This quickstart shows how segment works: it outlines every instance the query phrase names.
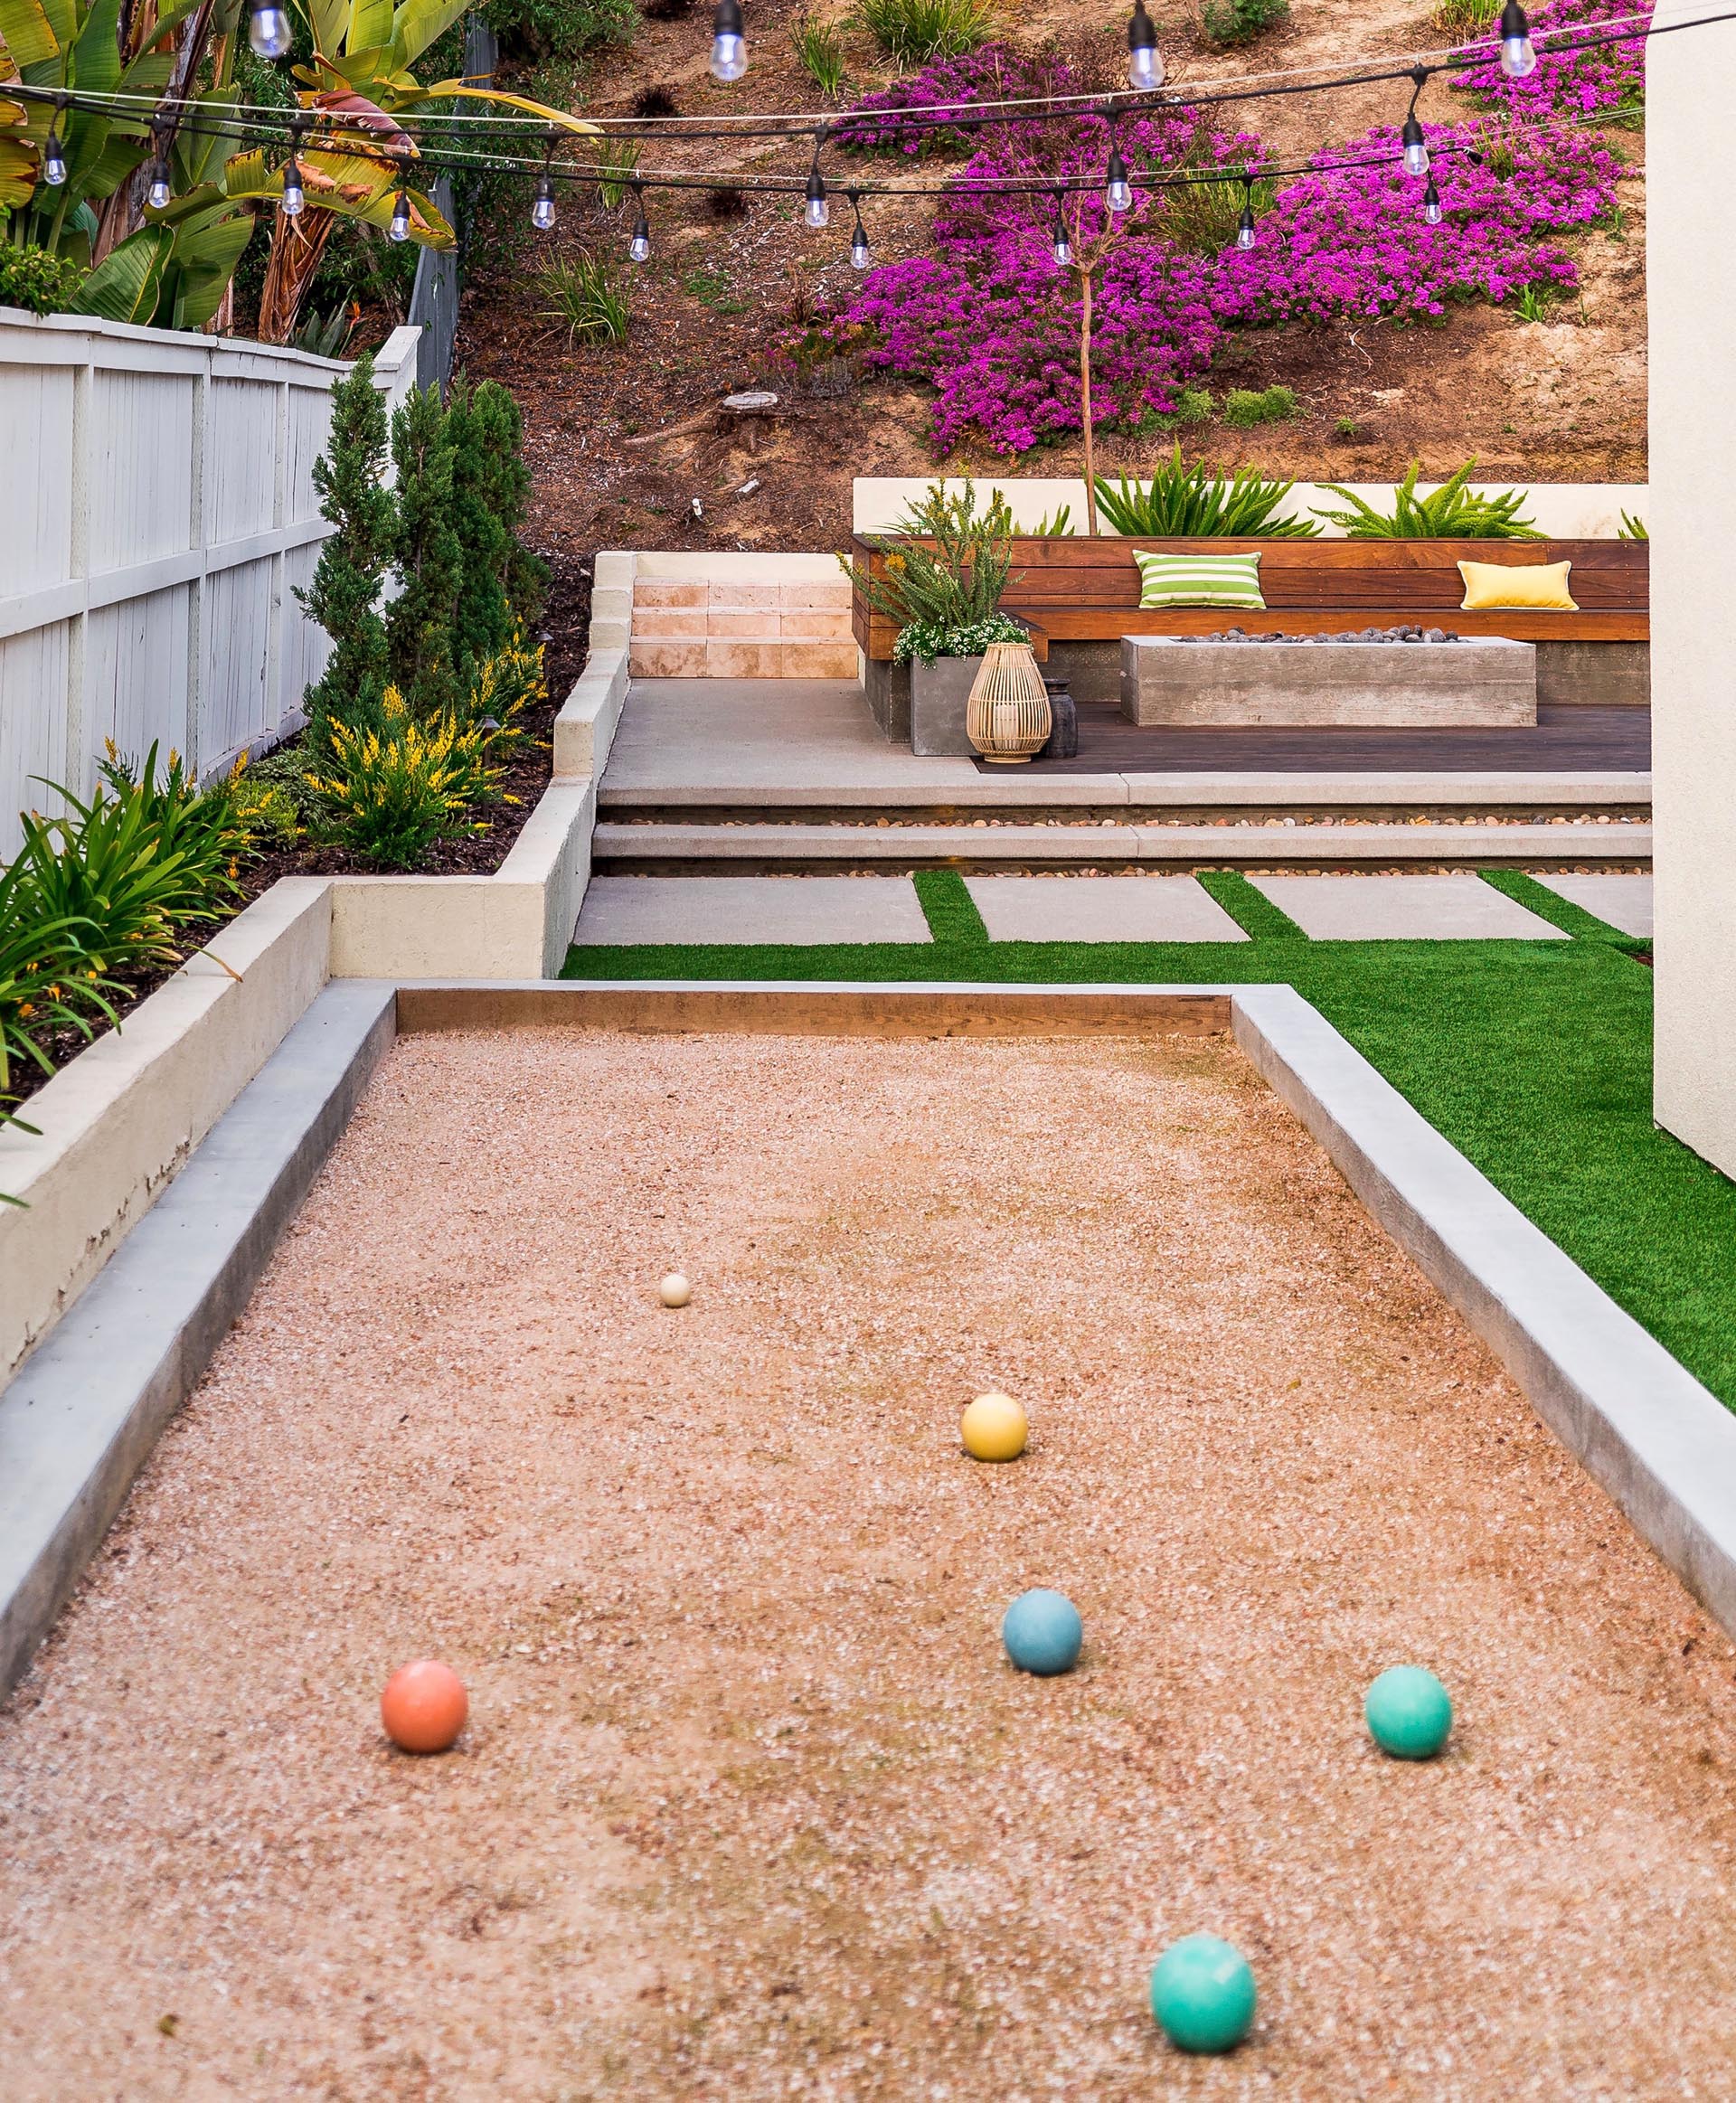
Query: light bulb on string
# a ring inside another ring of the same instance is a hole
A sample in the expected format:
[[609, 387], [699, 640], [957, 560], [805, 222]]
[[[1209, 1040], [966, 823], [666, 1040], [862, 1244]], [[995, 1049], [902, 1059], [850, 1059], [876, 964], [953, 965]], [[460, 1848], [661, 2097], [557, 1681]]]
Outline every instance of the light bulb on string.
[[1426, 223], [1432, 225], [1440, 224], [1443, 215], [1443, 210], [1435, 183], [1431, 175], [1425, 190], [1423, 203], [1423, 214]]
[[853, 266], [859, 270], [867, 269], [872, 260], [872, 248], [862, 219], [860, 199], [858, 193], [851, 192], [849, 195], [854, 212], [854, 225], [850, 249], [850, 259]]
[[407, 191], [401, 187], [397, 193], [388, 230], [388, 237], [393, 243], [401, 243], [409, 240], [411, 225], [411, 207]]
[[1422, 177], [1429, 173], [1430, 163], [1429, 149], [1420, 123], [1413, 110], [1406, 118], [1401, 133], [1402, 164], [1406, 174], [1414, 177]]
[[1250, 200], [1245, 195], [1235, 240], [1236, 248], [1244, 251], [1255, 248], [1257, 238], [1257, 228]]
[[636, 225], [629, 243], [628, 255], [633, 262], [642, 264], [649, 259], [651, 253], [651, 244], [641, 188], [637, 184], [633, 185], [637, 209]]
[[726, 84], [740, 79], [747, 71], [748, 62], [744, 26], [740, 0], [718, 0], [713, 21], [713, 37], [710, 68], [712, 75], [719, 82]]
[[556, 214], [554, 190], [551, 171], [552, 159], [559, 140], [559, 134], [552, 126], [546, 134], [543, 164], [535, 186], [531, 217], [533, 228], [546, 232], [554, 226]]
[[265, 60], [276, 60], [289, 52], [292, 40], [292, 28], [287, 10], [275, 0], [255, 0], [250, 15], [248, 34], [250, 46], [255, 54]]
[[1501, 42], [1500, 63], [1505, 74], [1514, 80], [1525, 78], [1534, 71], [1538, 57], [1532, 42], [1526, 14], [1517, 0], [1507, 0], [1499, 21], [1499, 35]]
[[1130, 84], [1137, 91], [1148, 92], [1163, 85], [1165, 74], [1156, 28], [1146, 10], [1146, 0], [1135, 0], [1135, 8], [1127, 31], [1129, 55], [1127, 76]]
[[44, 146], [42, 164], [42, 179], [49, 186], [59, 187], [65, 184], [69, 174], [58, 129], [59, 113], [63, 105], [58, 97], [55, 103], [56, 116], [52, 121]]
[[283, 171], [281, 200], [281, 210], [286, 216], [294, 217], [301, 213], [305, 206], [305, 194], [297, 151], [301, 137], [302, 126], [292, 122], [290, 129], [290, 148]]
[[1105, 201], [1108, 211], [1112, 213], [1121, 213], [1129, 210], [1134, 200], [1127, 167], [1118, 146], [1115, 144], [1111, 147], [1107, 174]]
[[1061, 193], [1058, 190], [1055, 194], [1055, 212], [1052, 250], [1055, 264], [1064, 269], [1071, 266], [1072, 259], [1072, 247], [1068, 233], [1063, 215]]
[[816, 146], [815, 162], [807, 182], [804, 212], [805, 223], [810, 230], [819, 231], [828, 224], [829, 213], [826, 183], [818, 166], [818, 150]]
[[159, 135], [152, 165], [146, 200], [149, 208], [161, 211], [167, 208], [172, 199], [172, 186], [169, 162]]

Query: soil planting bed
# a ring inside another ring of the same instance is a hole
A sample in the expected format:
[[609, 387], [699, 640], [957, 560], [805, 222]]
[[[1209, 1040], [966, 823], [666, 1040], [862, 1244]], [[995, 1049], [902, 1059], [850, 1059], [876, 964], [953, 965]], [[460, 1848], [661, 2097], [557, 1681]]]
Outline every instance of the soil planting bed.
[[[0, 2041], [8, 2098], [1614, 2098], [1722, 2093], [1736, 2049], [1736, 1691], [1731, 1648], [1544, 1431], [1479, 1343], [1362, 1212], [1295, 1122], [1222, 1042], [860, 1042], [557, 1033], [411, 1037], [398, 1045], [213, 1371], [162, 1443], [100, 1561], [0, 1722]], [[1228, 2061], [1183, 2061], [1144, 2011], [1146, 1970], [1168, 1939], [1201, 1929], [1238, 1941], [1260, 1980], [1254, 2038]], [[467, 1676], [473, 1721], [454, 1755], [419, 1761], [382, 1741], [376, 1697], [392, 1666], [431, 1653]], [[1366, 1683], [1403, 1660], [1433, 1665], [1459, 1705], [1449, 1753], [1428, 1767], [1385, 1760], [1360, 1723]], [[996, 1636], [1007, 1599], [1036, 1583], [1071, 1593], [1088, 1632], [1080, 1669], [1048, 1683], [1013, 1674]], [[1030, 1402], [1033, 1448], [1004, 1468], [960, 1456], [958, 1408], [991, 1383]], [[662, 1311], [656, 1280], [676, 1262], [695, 1279], [691, 1307]]]

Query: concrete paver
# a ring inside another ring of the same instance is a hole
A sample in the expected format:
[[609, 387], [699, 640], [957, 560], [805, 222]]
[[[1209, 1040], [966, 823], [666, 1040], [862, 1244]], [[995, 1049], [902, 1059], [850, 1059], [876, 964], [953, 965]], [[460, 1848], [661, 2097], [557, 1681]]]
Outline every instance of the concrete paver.
[[1249, 938], [1193, 876], [1063, 877], [1012, 875], [966, 877], [965, 882], [993, 941], [1133, 942], [1242, 941]]
[[1536, 881], [1566, 900], [1633, 937], [1649, 939], [1654, 935], [1653, 880], [1649, 874], [1538, 874]]
[[606, 877], [594, 878], [588, 888], [573, 939], [580, 946], [675, 943], [753, 944], [928, 943], [932, 938], [910, 877]]
[[1563, 933], [1473, 874], [1358, 875], [1333, 873], [1251, 877], [1250, 882], [1313, 938], [1418, 940], [1510, 938], [1569, 939]]

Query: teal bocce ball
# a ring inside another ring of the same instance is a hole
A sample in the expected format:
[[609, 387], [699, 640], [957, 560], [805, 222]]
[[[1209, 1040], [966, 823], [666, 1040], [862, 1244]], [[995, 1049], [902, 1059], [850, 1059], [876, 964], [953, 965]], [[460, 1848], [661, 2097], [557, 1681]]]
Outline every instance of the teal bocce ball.
[[1008, 1607], [1002, 1624], [1003, 1641], [1008, 1658], [1018, 1669], [1042, 1677], [1067, 1673], [1077, 1663], [1082, 1645], [1082, 1620], [1077, 1609], [1062, 1593], [1040, 1587], [1023, 1593]]
[[1365, 1697], [1364, 1712], [1369, 1730], [1382, 1749], [1394, 1758], [1415, 1760], [1431, 1759], [1442, 1749], [1452, 1729], [1452, 1702], [1442, 1683], [1431, 1673], [1420, 1667], [1403, 1665], [1390, 1668], [1374, 1680]]
[[1230, 2051], [1246, 2037], [1254, 2021], [1257, 1995], [1252, 1969], [1233, 1945], [1209, 1934], [1192, 1934], [1171, 1945], [1160, 1957], [1150, 1976], [1150, 2003], [1153, 2015], [1168, 2038], [1180, 2049], [1193, 2053], [1212, 2054]]

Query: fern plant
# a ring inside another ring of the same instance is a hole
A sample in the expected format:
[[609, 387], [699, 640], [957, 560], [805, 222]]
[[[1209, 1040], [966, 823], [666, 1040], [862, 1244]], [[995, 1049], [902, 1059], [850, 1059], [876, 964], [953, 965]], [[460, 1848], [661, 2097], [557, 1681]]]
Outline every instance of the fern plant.
[[1201, 462], [1186, 467], [1177, 443], [1169, 460], [1160, 463], [1148, 482], [1095, 480], [1097, 505], [1115, 532], [1128, 538], [1265, 538], [1309, 539], [1318, 537], [1321, 528], [1310, 520], [1274, 515], [1295, 486], [1294, 482], [1268, 478], [1253, 467], [1240, 467], [1231, 476]]
[[1383, 514], [1344, 486], [1326, 484], [1320, 486], [1346, 500], [1348, 510], [1316, 510], [1318, 518], [1341, 526], [1350, 539], [1462, 539], [1537, 540], [1544, 537], [1519, 511], [1528, 493], [1507, 490], [1488, 496], [1473, 492], [1466, 486], [1477, 462], [1472, 457], [1433, 494], [1420, 498], [1415, 492], [1420, 463], [1413, 460], [1403, 481], [1395, 488], [1392, 511]]

